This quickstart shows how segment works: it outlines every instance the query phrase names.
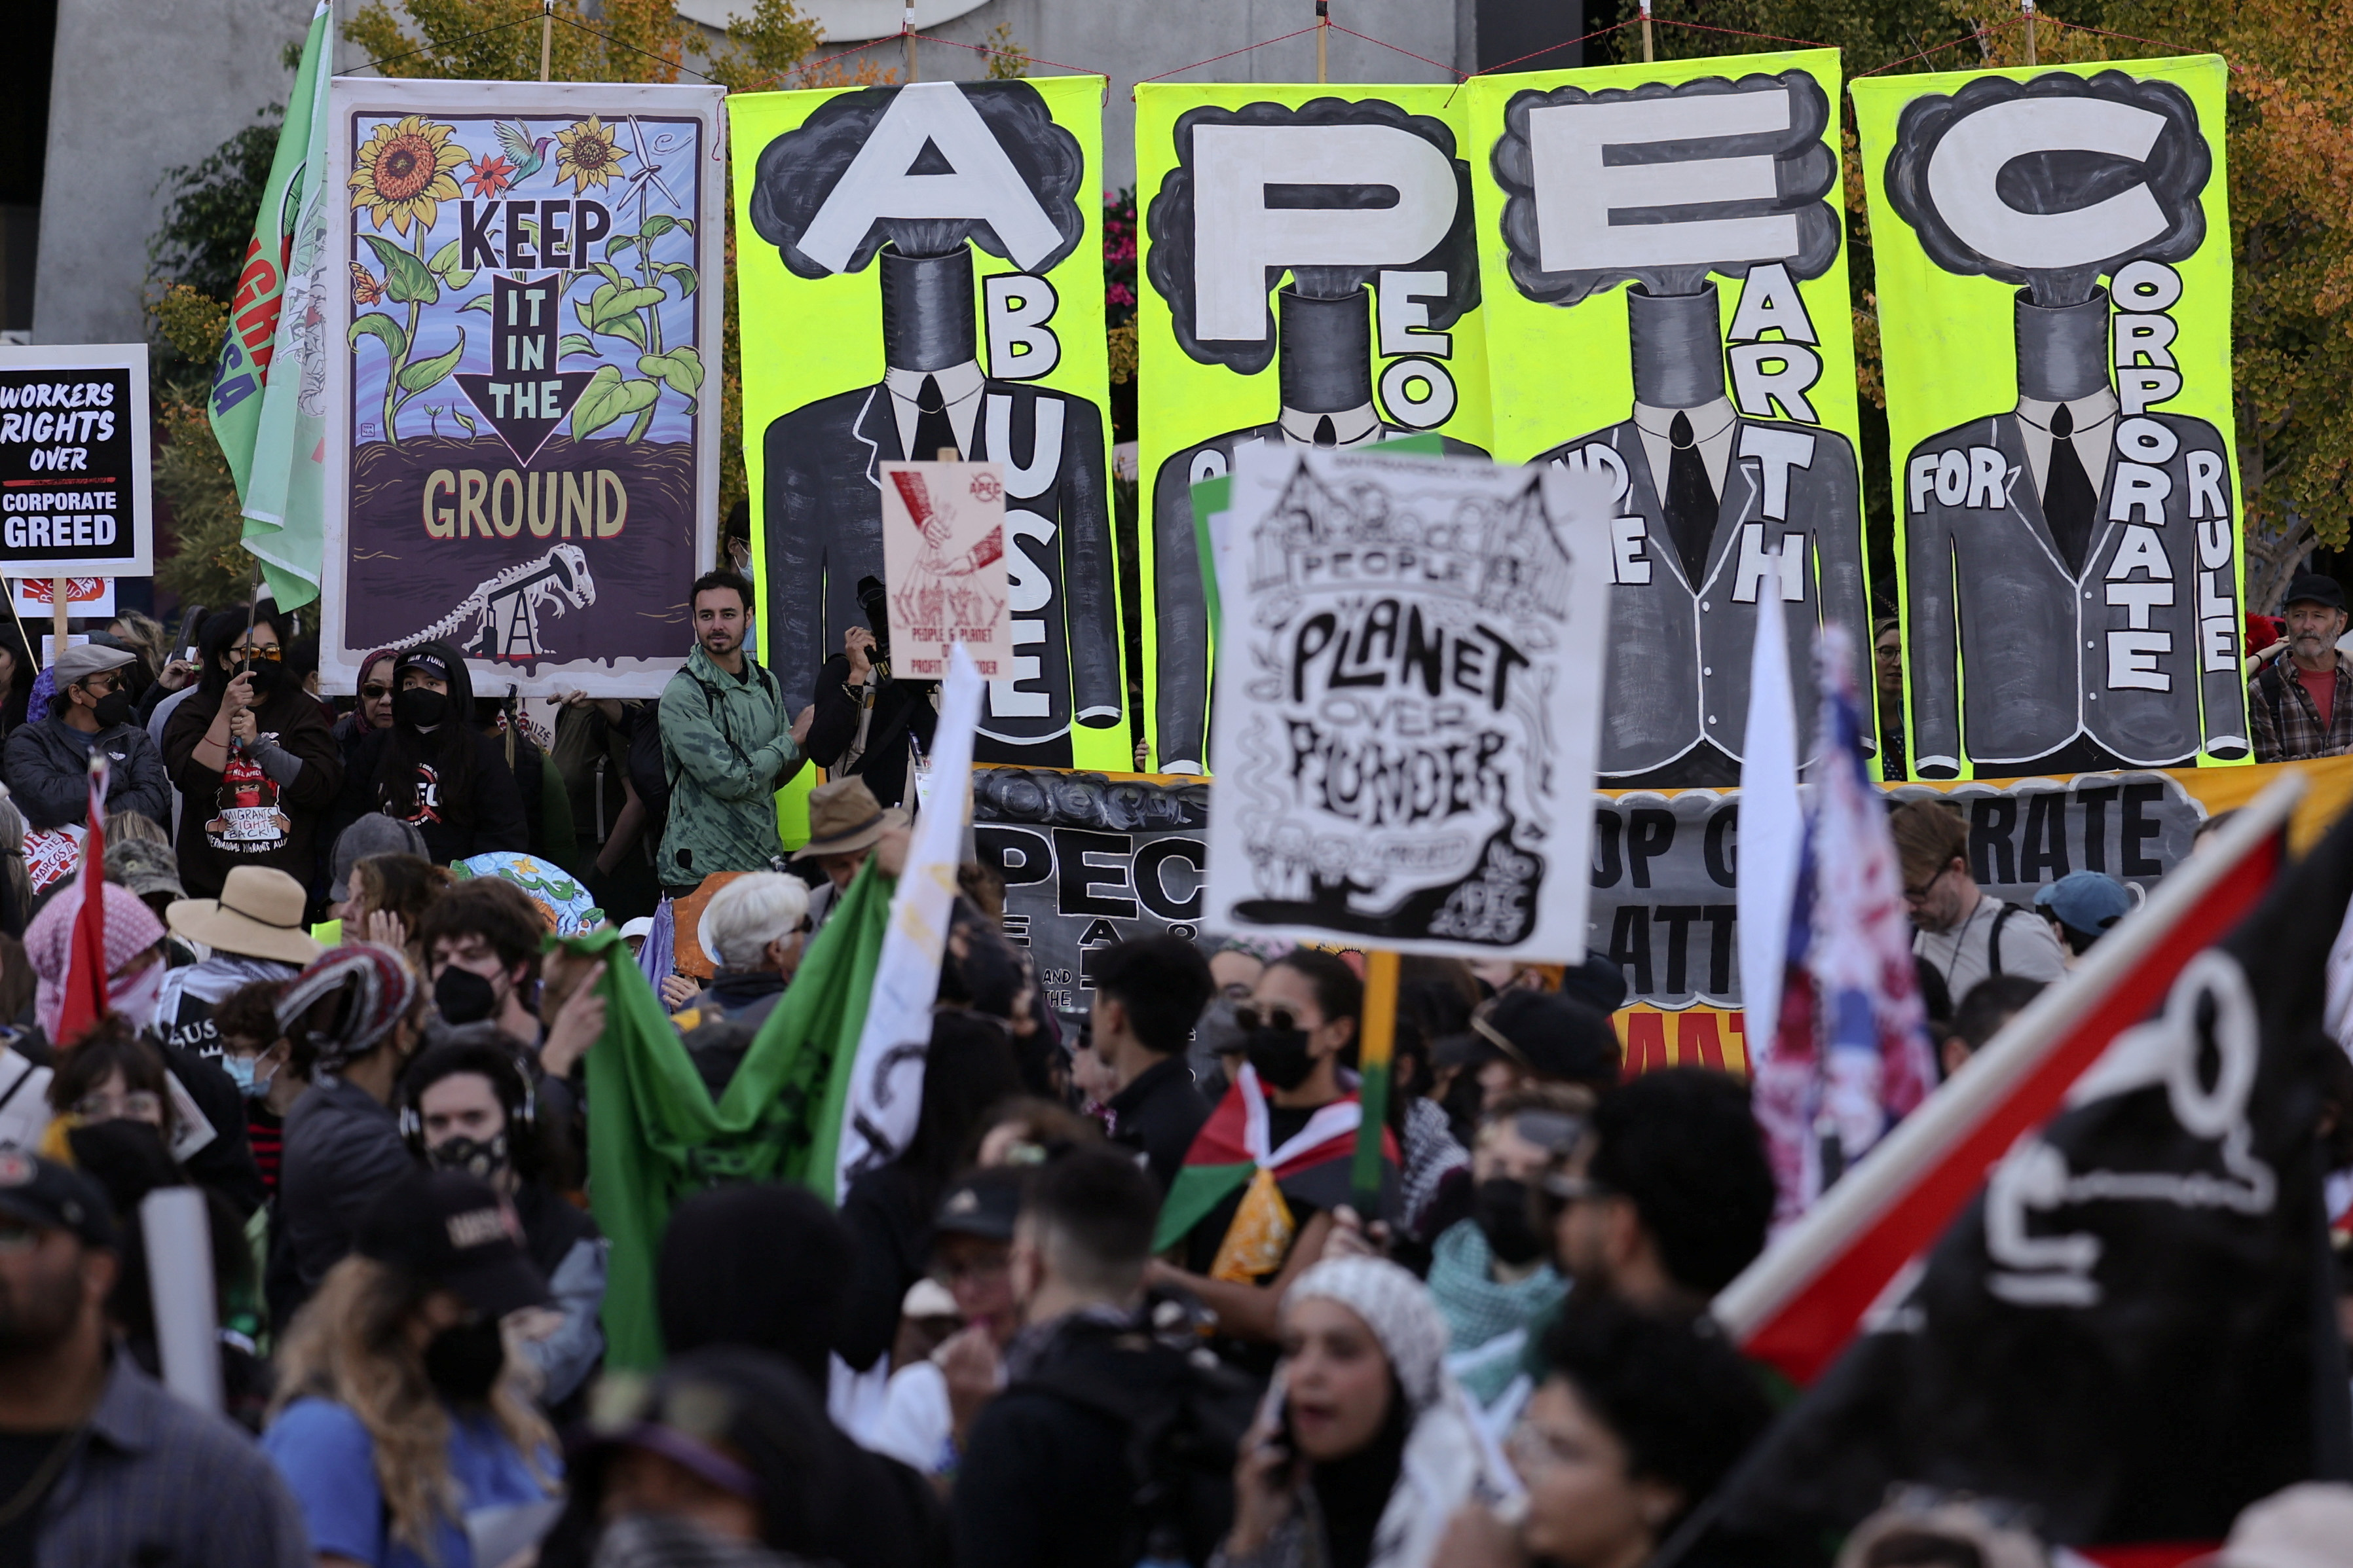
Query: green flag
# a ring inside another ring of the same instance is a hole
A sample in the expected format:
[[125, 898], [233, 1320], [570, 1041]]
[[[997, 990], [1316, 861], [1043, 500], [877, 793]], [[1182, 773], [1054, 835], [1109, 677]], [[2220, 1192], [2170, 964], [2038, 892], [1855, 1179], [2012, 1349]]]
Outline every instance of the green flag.
[[291, 239], [305, 186], [317, 182], [304, 177], [313, 141], [315, 107], [332, 73], [332, 0], [320, 0], [313, 15], [277, 148], [243, 260], [222, 348], [216, 361], [208, 407], [209, 422], [242, 497], [246, 494], [276, 344]]
[[655, 1262], [661, 1235], [675, 1204], [693, 1192], [725, 1182], [798, 1182], [829, 1198], [834, 1155], [851, 1066], [888, 921], [892, 885], [870, 860], [810, 945], [793, 981], [754, 1038], [722, 1099], [714, 1105], [677, 1033], [617, 932], [606, 931], [560, 943], [575, 953], [603, 957], [607, 973], [596, 982], [607, 1005], [606, 1030], [586, 1058], [591, 1210], [612, 1247], [603, 1317], [609, 1366], [650, 1370], [663, 1356], [656, 1312]]

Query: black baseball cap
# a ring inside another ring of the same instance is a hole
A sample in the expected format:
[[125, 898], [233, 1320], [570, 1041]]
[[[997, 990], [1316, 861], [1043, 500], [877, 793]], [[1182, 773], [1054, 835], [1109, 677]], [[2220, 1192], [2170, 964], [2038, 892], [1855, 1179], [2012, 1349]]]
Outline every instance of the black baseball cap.
[[0, 1150], [0, 1215], [37, 1227], [69, 1231], [87, 1246], [110, 1249], [115, 1245], [116, 1230], [111, 1207], [101, 1189], [92, 1180], [61, 1163], [17, 1150]]
[[1625, 1005], [1629, 990], [1622, 967], [1606, 953], [1589, 949], [1583, 963], [1565, 968], [1559, 986], [1561, 994], [1584, 1003], [1603, 1015], [1612, 1014]]
[[1472, 1015], [1471, 1033], [1458, 1037], [1443, 1057], [1468, 1066], [1504, 1058], [1545, 1079], [1604, 1088], [1617, 1082], [1620, 1050], [1607, 1015], [1567, 994], [1512, 988], [1482, 1005]]
[[360, 1219], [354, 1248], [360, 1255], [393, 1266], [427, 1282], [452, 1290], [485, 1316], [497, 1317], [551, 1300], [546, 1281], [525, 1250], [521, 1224], [512, 1208], [488, 1183], [463, 1171], [419, 1171], [406, 1175], [374, 1204]]
[[2344, 590], [2335, 578], [2320, 574], [2306, 572], [2297, 574], [2292, 580], [2282, 602], [2283, 609], [2300, 602], [2308, 602], [2340, 610], [2348, 608]]
[[934, 1233], [965, 1235], [991, 1240], [1011, 1240], [1021, 1206], [1027, 1173], [1013, 1167], [993, 1167], [976, 1171], [950, 1185], [934, 1218]]

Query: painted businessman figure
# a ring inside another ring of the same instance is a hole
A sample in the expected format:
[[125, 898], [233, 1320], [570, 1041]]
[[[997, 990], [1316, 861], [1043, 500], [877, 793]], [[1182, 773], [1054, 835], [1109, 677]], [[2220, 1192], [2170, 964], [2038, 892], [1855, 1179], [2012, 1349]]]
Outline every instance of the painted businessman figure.
[[772, 420], [764, 435], [763, 510], [769, 657], [792, 711], [811, 700], [815, 679], [849, 629], [867, 624], [855, 595], [861, 577], [885, 578], [880, 465], [892, 460], [993, 460], [1004, 464], [1014, 674], [989, 682], [975, 751], [976, 761], [1071, 767], [1072, 724], [1107, 728], [1124, 715], [1117, 605], [1101, 408], [1090, 401], [1029, 382], [986, 374], [980, 363], [973, 251], [1004, 257], [1037, 284], [1084, 238], [1078, 197], [1087, 182], [1081, 149], [1029, 82], [929, 83], [840, 94], [763, 151], [751, 205], [754, 226], [797, 275], [818, 279], [873, 267], [879, 273], [882, 379], [808, 403]]
[[[1823, 426], [1741, 415], [1725, 394], [1716, 289], [1711, 282], [1696, 294], [1655, 296], [1636, 283], [1627, 292], [1634, 385], [1632, 417], [1538, 454], [1532, 462], [1605, 468], [1619, 493], [1609, 595], [1609, 651], [1599, 773], [1612, 787], [1724, 786], [1738, 784], [1757, 616], [1770, 605], [1783, 614], [1788, 647], [1810, 649], [1821, 623], [1847, 626], [1860, 658], [1868, 651], [1859, 482], [1853, 448], [1843, 436]], [[1812, 682], [1798, 680], [1799, 733], [1811, 737]]]
[[2250, 748], [2239, 648], [2236, 543], [2228, 441], [2211, 422], [2162, 409], [2185, 385], [2173, 316], [2185, 287], [2175, 268], [2208, 242], [2200, 194], [2213, 169], [2191, 99], [2172, 82], [2115, 71], [1976, 79], [1954, 94], [1925, 96], [1905, 106], [1884, 174], [1888, 200], [1937, 268], [2012, 284], [2017, 389], [2011, 405], [1918, 442], [1902, 461], [1914, 768], [1923, 777], [2070, 772], [2242, 757]]

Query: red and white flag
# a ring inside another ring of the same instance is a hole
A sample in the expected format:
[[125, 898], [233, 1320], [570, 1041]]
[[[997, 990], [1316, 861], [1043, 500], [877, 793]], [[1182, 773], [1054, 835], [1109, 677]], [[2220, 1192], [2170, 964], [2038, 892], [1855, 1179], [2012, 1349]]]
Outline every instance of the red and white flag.
[[104, 752], [93, 746], [90, 761], [87, 833], [83, 842], [78, 910], [70, 944], [58, 1026], [54, 1044], [61, 1047], [80, 1039], [107, 1014], [109, 1003], [104, 888], [105, 821], [108, 782], [108, 762]]

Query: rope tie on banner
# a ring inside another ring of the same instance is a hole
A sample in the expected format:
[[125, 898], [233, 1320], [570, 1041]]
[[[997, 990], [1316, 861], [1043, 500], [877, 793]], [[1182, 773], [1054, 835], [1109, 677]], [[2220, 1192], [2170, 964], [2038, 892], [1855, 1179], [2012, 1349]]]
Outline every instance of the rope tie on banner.
[[1873, 68], [1853, 74], [1850, 80], [1873, 76], [1972, 42], [1978, 43], [1982, 49], [1996, 37], [2011, 27], [2021, 25], [2023, 19], [2022, 13], [1992, 25]]

